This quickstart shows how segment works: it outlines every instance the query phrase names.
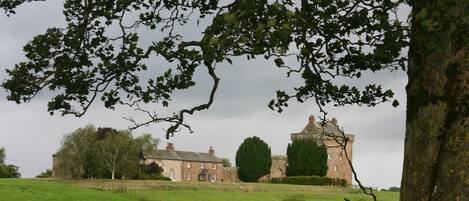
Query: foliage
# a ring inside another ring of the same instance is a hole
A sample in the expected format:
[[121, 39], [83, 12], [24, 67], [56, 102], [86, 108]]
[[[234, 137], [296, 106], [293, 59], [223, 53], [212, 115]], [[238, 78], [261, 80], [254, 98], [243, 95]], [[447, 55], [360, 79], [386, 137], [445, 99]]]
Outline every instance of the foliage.
[[232, 167], [232, 165], [229, 159], [228, 158], [224, 158], [222, 159], [223, 161], [223, 167]]
[[398, 187], [391, 187], [386, 191], [396, 192], [400, 192], [400, 188]]
[[5, 164], [5, 162], [4, 162], [6, 155], [4, 147], [0, 148], [0, 178], [18, 178], [22, 175], [19, 172], [19, 167], [11, 164]]
[[320, 176], [322, 177], [316, 176], [288, 176], [290, 177], [280, 178], [271, 178], [271, 183], [293, 184], [300, 185], [306, 185], [327, 186], [341, 186], [346, 187], [348, 182], [344, 179], [332, 178], [326, 177]]
[[144, 153], [154, 151], [158, 141], [147, 134], [134, 138], [130, 132], [126, 131], [119, 131], [109, 128], [101, 128], [95, 129], [92, 125], [87, 127], [78, 129], [70, 134], [65, 135], [60, 149], [56, 156], [58, 159], [58, 176], [64, 178], [113, 178], [117, 176], [121, 178], [137, 178], [139, 173], [139, 164]]
[[2, 146], [2, 148], [0, 148], [0, 164], [4, 164], [4, 162], [6, 155], [5, 150]]
[[[118, 106], [128, 106], [149, 115], [149, 119], [141, 122], [131, 119], [134, 128], [156, 122], [166, 122], [170, 124], [167, 133], [167, 138], [182, 126], [191, 129], [184, 121], [184, 116], [202, 110], [208, 109], [212, 103], [220, 80], [214, 67], [218, 63], [232, 63], [234, 58], [243, 57], [249, 59], [262, 58], [286, 72], [287, 77], [297, 73], [305, 82], [294, 88], [291, 94], [283, 90], [276, 91], [277, 97], [268, 104], [271, 109], [281, 112], [291, 99], [302, 102], [312, 98], [320, 108], [329, 103], [341, 106], [354, 104], [371, 106], [392, 100], [395, 107], [398, 103], [393, 98], [393, 92], [373, 83], [362, 88], [335, 83], [336, 78], [360, 79], [363, 72], [375, 72], [381, 70], [396, 70], [405, 67], [405, 59], [401, 55], [401, 50], [407, 46], [407, 27], [398, 20], [395, 11], [403, 0], [378, 0], [349, 1], [341, 0], [303, 1], [282, 0], [278, 1], [256, 1], [236, 0], [228, 2], [212, 0], [171, 1], [163, 0], [117, 1], [110, 3], [106, 1], [91, 1], [65, 0], [63, 13], [67, 22], [65, 27], [51, 27], [43, 34], [37, 36], [24, 46], [26, 60], [7, 70], [9, 77], [2, 85], [9, 93], [8, 99], [19, 103], [28, 102], [43, 90], [54, 91], [56, 95], [48, 102], [48, 112], [74, 115], [79, 117], [86, 113], [92, 103], [100, 100], [106, 108], [113, 109]], [[208, 102], [188, 108], [183, 108], [171, 116], [163, 116], [144, 108], [143, 104], [155, 103], [168, 108], [175, 91], [188, 89], [196, 85], [193, 73], [201, 68], [205, 69], [212, 84]], [[196, 40], [190, 40], [177, 31], [189, 28], [200, 22], [208, 22]], [[163, 59], [166, 66], [150, 66], [163, 68], [147, 79], [139, 76], [149, 70], [148, 62], [155, 58]], [[0, 7], [9, 12], [26, 0], [15, 0], [10, 3], [1, 0]], [[139, 34], [142, 30], [155, 35], [150, 43], [143, 44]]]
[[161, 180], [170, 181], [172, 180], [168, 177], [162, 176], [163, 171], [162, 167], [155, 162], [151, 162], [153, 163], [145, 164], [141, 164], [141, 168], [140, 173], [138, 177], [138, 179], [155, 180]]
[[287, 163], [288, 163], [286, 172], [287, 176], [325, 176], [327, 173], [327, 148], [323, 145], [319, 146], [317, 143], [311, 140], [294, 140], [293, 143], [288, 145], [287, 150]]
[[37, 174], [36, 178], [52, 178], [53, 174], [53, 173], [52, 169], [47, 169], [46, 171], [42, 172], [38, 175]]
[[238, 175], [240, 180], [246, 182], [257, 182], [258, 179], [263, 176], [270, 173], [271, 163], [272, 163], [271, 156], [271, 150], [269, 146], [262, 140], [259, 137], [255, 136], [246, 138], [243, 142], [239, 147], [236, 153], [236, 165], [238, 169]]
[[17, 178], [21, 177], [21, 174], [19, 172], [19, 167], [11, 164], [2, 164], [4, 165], [0, 165], [0, 178]]
[[133, 140], [131, 134], [128, 132], [118, 132], [116, 133], [108, 133], [106, 137], [97, 141], [96, 143], [97, 151], [96, 155], [98, 160], [101, 161], [102, 167], [111, 173], [111, 179], [115, 179], [115, 172], [119, 173], [123, 179], [124, 177], [128, 178], [130, 175], [125, 174], [131, 173], [135, 173], [137, 169], [140, 158], [141, 147], [133, 147]]
[[72, 178], [76, 179], [81, 178], [99, 178], [103, 174], [102, 169], [99, 164], [99, 161], [96, 157], [97, 152], [97, 148], [95, 144], [97, 140], [96, 130], [95, 127], [89, 125], [83, 128], [80, 128], [64, 136], [62, 140], [62, 144], [59, 150], [55, 156], [58, 160], [58, 165], [57, 176], [64, 178]]

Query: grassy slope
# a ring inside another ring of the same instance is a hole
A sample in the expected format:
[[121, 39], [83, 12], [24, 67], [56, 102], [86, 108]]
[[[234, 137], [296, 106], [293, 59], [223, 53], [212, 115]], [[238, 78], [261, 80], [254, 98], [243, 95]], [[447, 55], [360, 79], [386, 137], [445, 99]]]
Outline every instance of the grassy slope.
[[118, 194], [94, 189], [73, 186], [74, 185], [48, 181], [38, 180], [14, 179], [0, 179], [0, 201], [99, 201], [128, 201], [133, 200]]
[[[196, 183], [172, 182], [150, 181], [106, 181], [98, 180], [92, 181], [88, 180], [74, 181], [59, 181], [12, 179], [0, 179], [0, 201], [53, 201], [57, 200], [74, 201], [99, 201], [103, 200], [122, 201], [183, 201], [187, 200], [196, 201], [259, 201], [263, 200], [270, 201], [340, 201], [345, 197], [353, 201], [364, 201], [371, 200], [362, 194], [352, 193], [345, 189], [328, 187], [321, 187], [263, 184], [220, 184]], [[398, 193], [388, 193], [378, 192], [378, 200], [383, 201], [398, 201]]]

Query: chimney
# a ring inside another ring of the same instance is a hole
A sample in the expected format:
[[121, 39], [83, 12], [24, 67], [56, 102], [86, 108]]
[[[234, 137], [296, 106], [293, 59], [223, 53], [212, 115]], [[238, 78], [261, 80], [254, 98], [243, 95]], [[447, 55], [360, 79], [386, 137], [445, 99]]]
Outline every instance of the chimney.
[[210, 148], [208, 152], [210, 155], [215, 155], [215, 151], [211, 145]]
[[337, 126], [338, 126], [338, 121], [335, 117], [331, 119], [331, 123]]
[[174, 144], [173, 143], [169, 143], [168, 141], [166, 148], [167, 151], [174, 151], [175, 149]]
[[309, 124], [314, 124], [315, 122], [315, 117], [312, 115], [310, 115], [309, 118]]

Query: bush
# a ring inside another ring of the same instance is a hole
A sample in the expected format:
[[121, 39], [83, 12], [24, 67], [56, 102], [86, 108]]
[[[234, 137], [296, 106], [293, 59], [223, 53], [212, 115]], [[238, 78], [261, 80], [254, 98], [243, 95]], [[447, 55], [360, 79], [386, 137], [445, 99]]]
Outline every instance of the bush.
[[238, 173], [240, 181], [249, 182], [257, 182], [259, 178], [265, 175], [270, 173], [271, 163], [272, 163], [271, 154], [271, 150], [269, 146], [262, 140], [258, 137], [254, 136], [245, 139], [238, 149], [236, 155], [236, 165], [238, 169]]
[[387, 190], [389, 191], [394, 192], [400, 192], [400, 188], [398, 187], [391, 187]]
[[311, 176], [290, 176], [292, 177], [280, 178], [273, 178], [271, 179], [271, 183], [287, 184], [304, 185], [327, 186], [339, 186], [346, 187], [348, 182], [344, 179], [332, 178], [327, 177]]
[[327, 148], [323, 145], [319, 145], [315, 142], [311, 140], [294, 140], [293, 143], [288, 145], [287, 152], [288, 164], [286, 172], [287, 176], [325, 176], [327, 172]]
[[142, 170], [140, 176], [139, 174], [139, 179], [146, 180], [162, 180], [171, 181], [171, 179], [167, 177], [161, 175], [163, 171], [162, 167], [157, 164], [158, 163], [153, 162], [151, 163], [142, 165], [141, 168]]
[[11, 164], [7, 165], [0, 164], [0, 178], [20, 178], [21, 174], [19, 172], [19, 167]]
[[35, 177], [37, 178], [52, 178], [53, 171], [51, 169], [47, 169], [45, 172], [41, 172], [40, 174]]
[[141, 176], [141, 178], [139, 179], [144, 180], [157, 180], [170, 181], [172, 180], [168, 177], [167, 177], [160, 175], [153, 174], [149, 175], [145, 175]]

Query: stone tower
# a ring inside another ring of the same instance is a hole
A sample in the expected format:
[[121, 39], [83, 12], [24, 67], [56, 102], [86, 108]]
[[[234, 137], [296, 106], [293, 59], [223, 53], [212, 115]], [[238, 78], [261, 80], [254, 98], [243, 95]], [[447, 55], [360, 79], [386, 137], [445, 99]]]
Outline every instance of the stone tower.
[[[338, 129], [339, 128], [337, 119], [334, 118], [324, 126], [315, 120], [315, 116], [310, 116], [307, 124], [301, 132], [297, 133], [291, 133], [291, 140], [303, 139], [312, 140], [321, 145], [322, 144], [326, 145], [327, 149], [328, 159], [327, 163], [328, 167], [327, 175], [325, 176], [332, 178], [338, 178], [345, 179], [350, 187], [352, 184], [352, 172], [344, 153], [332, 136], [342, 136]], [[278, 156], [272, 158], [273, 160], [271, 171], [271, 178], [275, 178], [279, 176], [279, 169], [285, 168], [286, 171], [286, 157], [284, 155], [284, 160], [280, 160]], [[347, 142], [346, 151], [348, 156], [351, 161], [352, 159], [352, 154], [353, 144], [355, 139], [354, 135], [346, 134], [345, 136], [350, 140]], [[331, 136], [324, 135], [326, 133]], [[284, 162], [284, 164], [280, 162]]]
[[[345, 154], [341, 148], [336, 146], [338, 145], [334, 138], [323, 134], [323, 131], [329, 135], [343, 136], [338, 129], [339, 127], [337, 119], [334, 118], [323, 127], [319, 122], [316, 121], [314, 116], [310, 116], [307, 124], [303, 130], [299, 133], [291, 133], [291, 140], [302, 139], [307, 139], [312, 140], [319, 144], [324, 144], [327, 148], [328, 160], [327, 164], [328, 166], [327, 177], [335, 178], [339, 178], [347, 180], [348, 185], [352, 185], [352, 172], [347, 160], [346, 159]], [[355, 139], [354, 135], [348, 134], [345, 135], [349, 140], [346, 147], [347, 154], [350, 160], [352, 160], [352, 154], [353, 144]]]

